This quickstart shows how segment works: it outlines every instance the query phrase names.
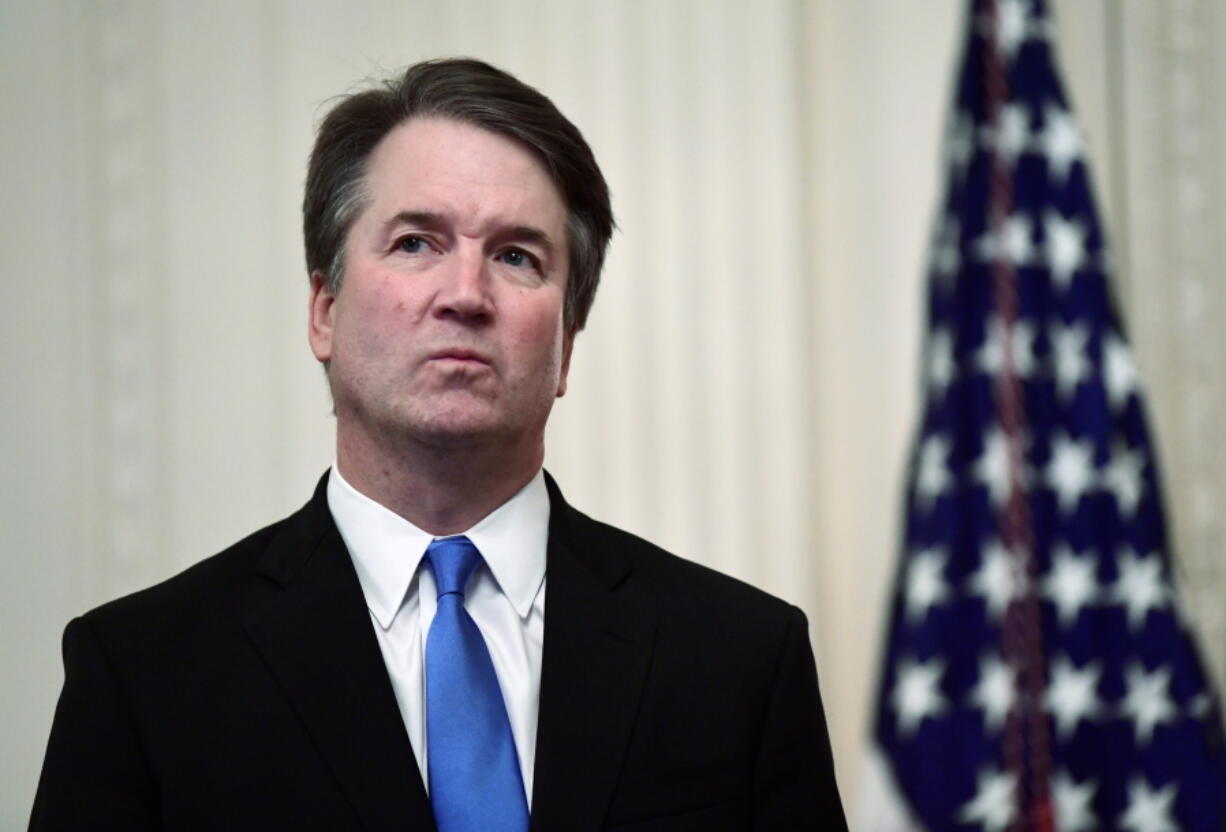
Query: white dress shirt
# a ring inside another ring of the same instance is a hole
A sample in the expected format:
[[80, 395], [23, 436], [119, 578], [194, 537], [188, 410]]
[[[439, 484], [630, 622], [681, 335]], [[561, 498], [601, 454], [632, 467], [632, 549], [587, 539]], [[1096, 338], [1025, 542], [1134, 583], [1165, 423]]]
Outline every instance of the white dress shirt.
[[[464, 533], [485, 559], [468, 583], [464, 606], [484, 637], [503, 694], [527, 798], [531, 809], [543, 637], [546, 556], [550, 506], [542, 471], [513, 497]], [[425, 645], [438, 600], [433, 574], [422, 557], [434, 537], [360, 492], [344, 480], [334, 463], [326, 490], [329, 508], [355, 566], [395, 695], [423, 780], [428, 790], [424, 664]]]

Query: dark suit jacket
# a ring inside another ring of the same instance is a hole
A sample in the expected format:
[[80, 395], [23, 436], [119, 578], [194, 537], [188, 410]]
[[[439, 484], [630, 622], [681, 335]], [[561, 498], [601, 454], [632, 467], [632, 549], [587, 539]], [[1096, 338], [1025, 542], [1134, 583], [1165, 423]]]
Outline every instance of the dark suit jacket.
[[[105, 605], [71, 622], [64, 635], [65, 684], [58, 704], [31, 822], [31, 829], [433, 830], [432, 815], [354, 569], [327, 507], [324, 478], [306, 507], [158, 586]], [[549, 479], [552, 506], [547, 561], [548, 588], [532, 818], [532, 830], [655, 830], [845, 829], [804, 617], [797, 608], [589, 518], [568, 506]]]

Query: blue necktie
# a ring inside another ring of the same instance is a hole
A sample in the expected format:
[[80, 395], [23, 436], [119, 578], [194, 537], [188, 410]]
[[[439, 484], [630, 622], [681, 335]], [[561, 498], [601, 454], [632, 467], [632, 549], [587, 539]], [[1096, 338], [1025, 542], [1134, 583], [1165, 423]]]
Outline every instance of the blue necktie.
[[514, 740], [496, 674], [483, 637], [463, 606], [466, 583], [483, 558], [467, 536], [433, 540], [426, 552], [438, 590], [438, 606], [428, 634], [425, 657], [429, 795], [439, 832], [527, 832], [529, 816]]

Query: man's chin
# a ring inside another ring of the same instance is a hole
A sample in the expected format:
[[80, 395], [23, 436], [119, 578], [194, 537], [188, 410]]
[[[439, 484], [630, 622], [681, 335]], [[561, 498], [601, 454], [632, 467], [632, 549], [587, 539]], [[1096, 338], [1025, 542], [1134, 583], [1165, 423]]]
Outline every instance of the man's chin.
[[450, 423], [419, 426], [411, 432], [412, 437], [420, 444], [430, 447], [453, 450], [468, 447], [477, 447], [495, 442], [500, 434], [491, 425], [476, 423]]
[[397, 426], [402, 433], [413, 438], [419, 443], [438, 448], [458, 448], [484, 444], [498, 439], [505, 431], [499, 420], [487, 409], [474, 407], [442, 409], [435, 412], [414, 414], [415, 418], [406, 419]]
[[[444, 450], [493, 445], [517, 445], [526, 433], [532, 433], [531, 427], [513, 419], [493, 402], [479, 396], [443, 396], [432, 399], [417, 395], [413, 400], [406, 400], [377, 412], [367, 411], [364, 417], [355, 412], [351, 421], [356, 433], [366, 432], [379, 437], [376, 441], [390, 448], [399, 447], [407, 451], [413, 446]], [[543, 420], [540, 429], [543, 434]]]

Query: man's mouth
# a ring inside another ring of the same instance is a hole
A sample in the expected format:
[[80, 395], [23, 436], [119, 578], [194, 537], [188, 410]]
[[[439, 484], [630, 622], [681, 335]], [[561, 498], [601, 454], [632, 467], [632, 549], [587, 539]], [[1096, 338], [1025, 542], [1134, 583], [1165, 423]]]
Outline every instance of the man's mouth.
[[447, 348], [429, 354], [429, 361], [454, 362], [464, 364], [488, 366], [492, 363], [489, 357], [477, 351], [461, 348]]

